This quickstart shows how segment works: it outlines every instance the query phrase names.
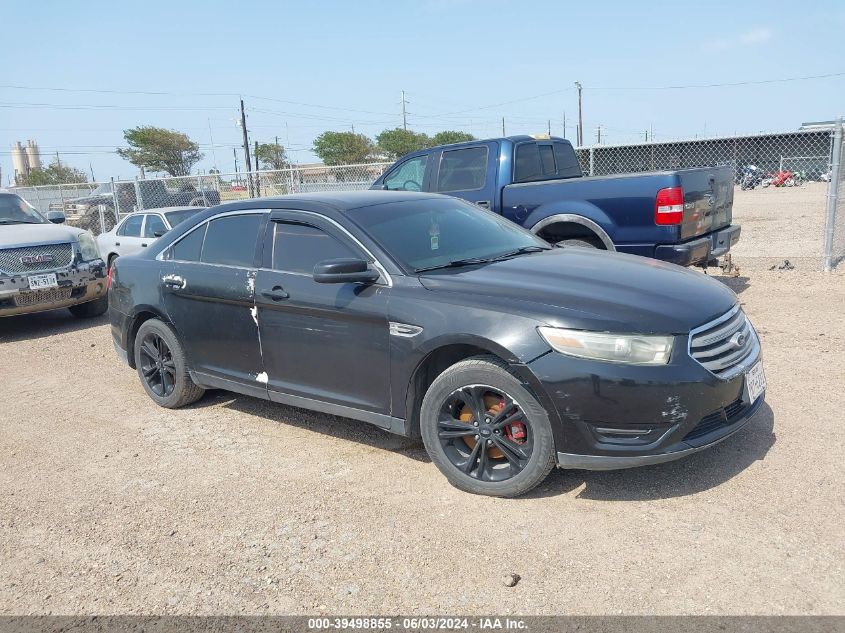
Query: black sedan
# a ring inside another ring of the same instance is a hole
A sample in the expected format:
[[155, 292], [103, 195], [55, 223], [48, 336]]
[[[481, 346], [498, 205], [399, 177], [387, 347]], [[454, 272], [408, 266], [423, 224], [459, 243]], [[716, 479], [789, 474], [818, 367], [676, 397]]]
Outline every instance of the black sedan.
[[373, 191], [306, 195], [244, 201], [208, 209], [168, 233], [143, 255], [120, 258], [111, 272], [110, 313], [115, 349], [138, 373], [149, 396], [163, 407], [180, 407], [198, 400], [207, 388], [221, 388], [277, 402], [361, 420], [402, 435], [421, 436], [432, 461], [454, 486], [475, 493], [512, 497], [541, 483], [551, 468], [612, 469], [669, 461], [713, 445], [742, 428], [762, 403], [765, 384], [758, 337], [731, 290], [702, 274], [644, 258], [575, 247], [555, 248], [507, 220], [461, 200], [430, 194]]

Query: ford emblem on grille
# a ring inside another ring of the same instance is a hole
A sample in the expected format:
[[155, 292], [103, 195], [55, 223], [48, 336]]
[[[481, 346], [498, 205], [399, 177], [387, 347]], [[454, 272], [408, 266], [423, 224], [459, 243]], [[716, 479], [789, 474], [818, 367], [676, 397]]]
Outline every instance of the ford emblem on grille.
[[54, 261], [55, 257], [51, 254], [40, 254], [38, 255], [31, 255], [19, 257], [22, 264], [35, 264], [48, 263]]

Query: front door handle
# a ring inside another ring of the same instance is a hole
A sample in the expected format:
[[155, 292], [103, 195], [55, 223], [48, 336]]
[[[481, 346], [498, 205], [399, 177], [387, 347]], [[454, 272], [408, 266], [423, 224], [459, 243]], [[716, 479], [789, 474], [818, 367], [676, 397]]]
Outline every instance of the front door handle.
[[115, 246], [120, 246], [120, 242], [115, 242]]
[[148, 246], [147, 243], [141, 243], [141, 247], [146, 247]]
[[476, 205], [486, 209], [490, 209], [490, 201], [486, 200], [476, 201]]
[[174, 289], [182, 289], [186, 287], [186, 283], [185, 279], [180, 276], [176, 275], [167, 275], [162, 277], [162, 281], [166, 287]]
[[279, 301], [283, 300], [288, 299], [290, 295], [280, 286], [274, 286], [271, 290], [267, 291], [262, 291], [261, 294], [264, 297], [269, 299], [273, 301]]

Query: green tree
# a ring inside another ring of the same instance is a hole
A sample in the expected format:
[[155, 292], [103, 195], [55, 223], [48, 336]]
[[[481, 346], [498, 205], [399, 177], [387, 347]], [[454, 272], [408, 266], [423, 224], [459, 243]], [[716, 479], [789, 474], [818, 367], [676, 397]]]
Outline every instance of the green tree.
[[20, 179], [20, 184], [24, 186], [33, 186], [63, 184], [80, 183], [87, 182], [87, 177], [86, 173], [78, 169], [61, 164], [57, 157], [49, 166], [45, 168], [32, 170], [29, 175]]
[[394, 128], [396, 129], [382, 131], [376, 138], [378, 149], [391, 159], [395, 159], [408, 153], [423, 149], [432, 145], [432, 139], [423, 133], [416, 133], [412, 131], [401, 128]]
[[338, 165], [362, 163], [372, 161], [375, 149], [371, 140], [366, 135], [349, 132], [338, 132], [328, 131], [319, 135], [314, 142], [313, 149], [316, 155], [327, 165]]
[[447, 131], [438, 132], [432, 139], [434, 145], [443, 145], [477, 140], [472, 134], [460, 131]]
[[177, 131], [151, 126], [141, 126], [124, 131], [124, 137], [130, 148], [118, 148], [116, 153], [138, 167], [142, 167], [154, 172], [164, 172], [172, 176], [180, 176], [189, 175], [193, 166], [203, 158], [203, 154], [199, 152], [199, 146], [185, 134]]
[[272, 170], [279, 170], [289, 168], [289, 163], [285, 149], [281, 144], [275, 143], [266, 143], [264, 144], [259, 144], [256, 151], [256, 160], [260, 163], [262, 168]]

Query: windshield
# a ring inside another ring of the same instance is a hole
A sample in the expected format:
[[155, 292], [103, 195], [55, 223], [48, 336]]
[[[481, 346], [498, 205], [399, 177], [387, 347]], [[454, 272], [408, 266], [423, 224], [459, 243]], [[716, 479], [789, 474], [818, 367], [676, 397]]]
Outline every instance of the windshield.
[[434, 198], [395, 203], [382, 204], [355, 209], [348, 215], [403, 266], [411, 272], [472, 260], [466, 264], [500, 257], [551, 248], [546, 242], [506, 219], [463, 201], [449, 198]]
[[205, 210], [205, 207], [191, 207], [193, 208], [175, 211], [164, 212], [168, 222], [172, 228], [191, 217], [200, 211]]
[[46, 221], [38, 212], [37, 210], [19, 196], [11, 194], [0, 194], [0, 224], [40, 224]]
[[108, 194], [112, 193], [112, 182], [101, 183], [90, 195], [92, 196]]

